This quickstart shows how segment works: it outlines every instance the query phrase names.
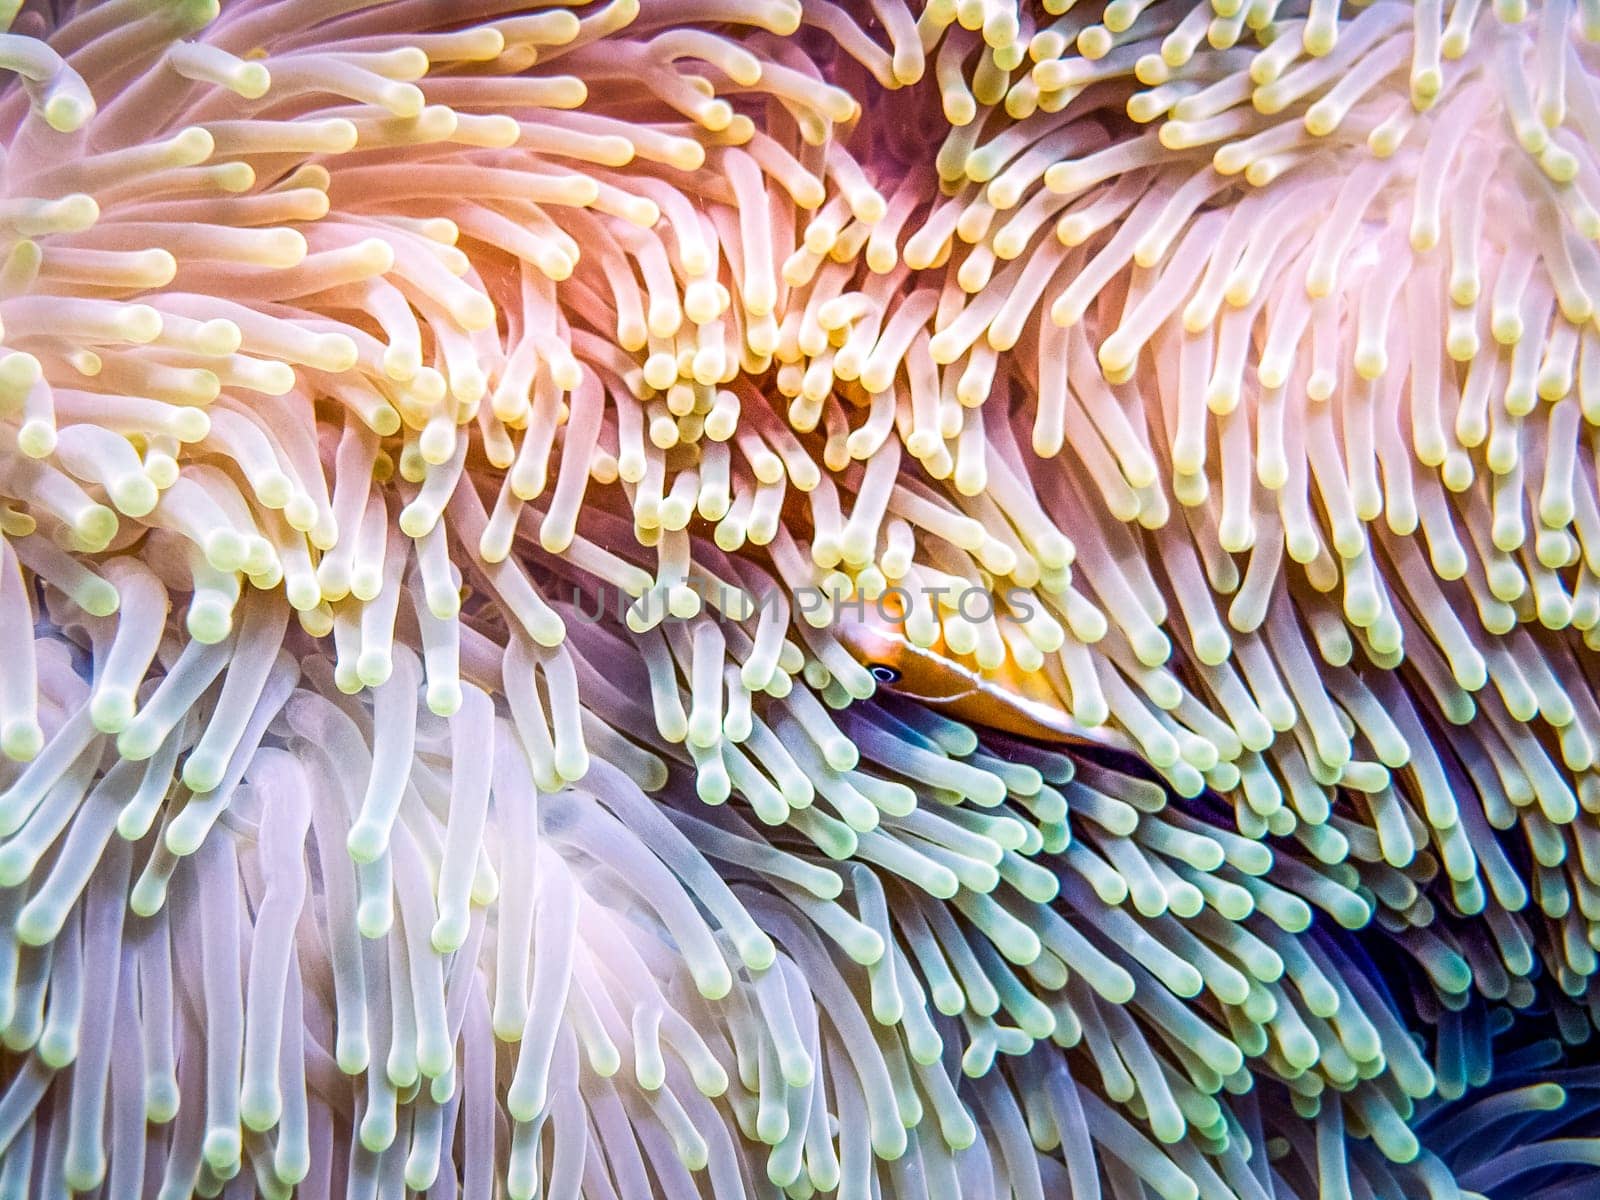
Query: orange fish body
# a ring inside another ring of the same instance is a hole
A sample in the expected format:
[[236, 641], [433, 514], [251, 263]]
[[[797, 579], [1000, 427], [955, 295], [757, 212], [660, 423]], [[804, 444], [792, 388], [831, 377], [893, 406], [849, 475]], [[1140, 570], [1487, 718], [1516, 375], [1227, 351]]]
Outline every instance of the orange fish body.
[[912, 699], [958, 719], [1027, 738], [1046, 741], [1095, 740], [1092, 734], [1074, 721], [1048, 676], [1042, 671], [1024, 672], [1009, 660], [1000, 671], [987, 671], [949, 650], [942, 639], [926, 648], [913, 643], [898, 622], [870, 620], [847, 622], [836, 631], [841, 640], [889, 692]]

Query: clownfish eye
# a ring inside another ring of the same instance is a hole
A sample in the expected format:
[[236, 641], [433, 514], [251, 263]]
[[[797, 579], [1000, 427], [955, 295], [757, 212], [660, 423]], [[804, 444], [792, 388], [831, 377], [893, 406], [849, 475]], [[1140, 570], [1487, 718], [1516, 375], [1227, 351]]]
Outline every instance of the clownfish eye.
[[878, 663], [869, 665], [869, 671], [878, 683], [886, 685], [891, 685], [899, 681], [901, 677], [900, 671], [893, 667], [886, 664]]

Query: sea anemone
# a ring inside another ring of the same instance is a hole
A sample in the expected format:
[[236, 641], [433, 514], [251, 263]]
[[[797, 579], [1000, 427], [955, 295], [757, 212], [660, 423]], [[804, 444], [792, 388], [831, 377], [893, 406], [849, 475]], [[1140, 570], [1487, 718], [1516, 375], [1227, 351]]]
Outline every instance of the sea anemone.
[[561, 10], [507, 0], [36, 0], [0, 5], [0, 230], [0, 1196], [745, 1197], [1578, 1198], [1596, 1187], [1600, 1077], [1572, 1053], [1600, 1019], [1600, 505], [1600, 5], [1309, 0], [868, 0], [610, 0]]

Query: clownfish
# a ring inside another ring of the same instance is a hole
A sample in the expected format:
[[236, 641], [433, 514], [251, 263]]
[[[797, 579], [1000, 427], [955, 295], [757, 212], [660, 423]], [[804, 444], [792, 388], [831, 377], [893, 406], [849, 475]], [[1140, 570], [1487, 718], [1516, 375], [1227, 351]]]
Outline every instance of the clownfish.
[[1074, 720], [1049, 677], [1042, 671], [1024, 671], [1010, 659], [998, 670], [985, 670], [949, 650], [942, 638], [926, 648], [913, 643], [899, 622], [871, 617], [843, 622], [834, 633], [886, 692], [922, 703], [957, 719], [1030, 739], [1059, 742], [1103, 740]]

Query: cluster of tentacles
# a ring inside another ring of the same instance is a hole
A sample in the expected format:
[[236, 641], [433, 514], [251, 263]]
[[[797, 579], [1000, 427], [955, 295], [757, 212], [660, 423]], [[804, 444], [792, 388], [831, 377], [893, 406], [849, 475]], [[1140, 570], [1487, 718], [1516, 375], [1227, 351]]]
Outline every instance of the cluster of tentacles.
[[[11, 0], [0, 17], [0, 655], [0, 1197], [711, 1197], [1199, 1200], [1591, 1196], [1600, 1162], [1600, 1070], [1576, 1062], [1600, 1012], [1600, 50], [1596, 0], [1382, 0], [1342, 10], [1339, 0], [617, 0], [557, 9], [506, 0]], [[880, 685], [864, 646], [891, 645], [975, 683], [950, 708]], [[1031, 707], [1067, 737], [1046, 743], [1013, 718]]]

